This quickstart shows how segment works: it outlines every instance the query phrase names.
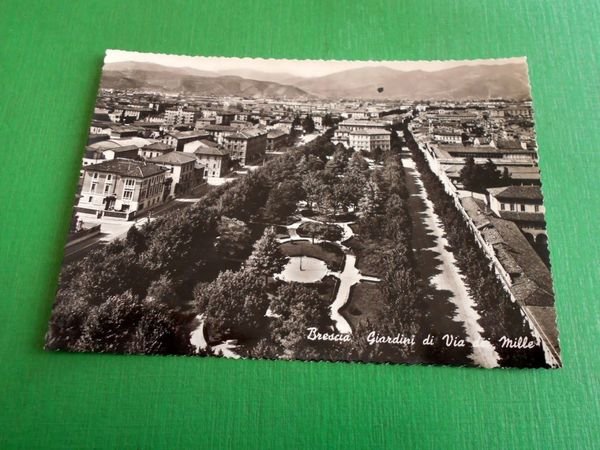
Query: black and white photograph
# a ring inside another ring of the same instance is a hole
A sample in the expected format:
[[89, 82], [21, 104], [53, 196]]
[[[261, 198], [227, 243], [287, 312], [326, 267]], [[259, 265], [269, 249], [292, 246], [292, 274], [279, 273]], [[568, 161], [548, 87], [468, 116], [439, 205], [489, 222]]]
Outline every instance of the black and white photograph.
[[81, 164], [60, 277], [44, 346], [51, 351], [373, 363], [452, 365], [485, 368], [559, 368], [561, 361], [539, 161], [545, 150], [536, 144], [533, 105], [526, 58], [436, 61], [338, 61], [180, 56], [107, 50]]

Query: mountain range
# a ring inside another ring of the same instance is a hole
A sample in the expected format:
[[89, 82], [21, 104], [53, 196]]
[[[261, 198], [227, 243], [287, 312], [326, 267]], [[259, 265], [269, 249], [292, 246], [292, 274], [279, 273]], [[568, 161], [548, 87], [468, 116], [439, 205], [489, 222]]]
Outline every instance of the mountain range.
[[492, 65], [466, 65], [435, 71], [424, 71], [420, 70], [402, 71], [383, 66], [352, 69], [318, 77], [300, 77], [285, 73], [270, 73], [247, 69], [215, 71], [208, 71], [185, 67], [169, 67], [153, 63], [133, 62], [119, 62], [105, 64], [100, 85], [105, 88], [126, 89], [146, 89], [167, 92], [191, 93], [209, 95], [227, 95], [254, 98], [284, 98], [288, 99], [311, 98], [334, 99], [427, 100], [461, 100], [499, 98], [521, 100], [530, 98], [526, 63], [511, 63]]

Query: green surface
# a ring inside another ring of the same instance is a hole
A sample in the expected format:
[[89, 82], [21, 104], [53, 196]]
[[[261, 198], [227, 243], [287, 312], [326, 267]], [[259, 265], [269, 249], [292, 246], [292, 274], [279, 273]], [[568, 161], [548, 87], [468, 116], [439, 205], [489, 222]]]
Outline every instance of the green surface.
[[[253, 2], [231, 1], [0, 1], [0, 120], [2, 160], [0, 186], [0, 448], [303, 448], [599, 448], [599, 398], [598, 315], [599, 218], [598, 45], [599, 2], [535, 1], [528, 0], [460, 1]], [[59, 269], [72, 198], [105, 48], [204, 55], [345, 59], [455, 59], [528, 55], [532, 81], [565, 368], [558, 370], [487, 370], [435, 367], [225, 360], [176, 357], [136, 357], [45, 353], [41, 349]]]

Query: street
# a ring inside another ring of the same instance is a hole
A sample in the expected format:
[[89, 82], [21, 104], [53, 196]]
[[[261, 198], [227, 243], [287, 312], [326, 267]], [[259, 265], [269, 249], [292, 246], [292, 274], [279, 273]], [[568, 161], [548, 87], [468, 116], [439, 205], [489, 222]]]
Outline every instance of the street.
[[[467, 340], [473, 345], [473, 351], [470, 357], [474, 363], [483, 367], [496, 367], [498, 363], [498, 356], [491, 344], [481, 336], [482, 329], [478, 322], [480, 317], [474, 308], [475, 303], [469, 293], [448, 243], [442, 223], [433, 208], [433, 204], [428, 198], [412, 157], [405, 155], [402, 160], [405, 169], [407, 185], [410, 195], [410, 211], [413, 223], [413, 246], [419, 271], [429, 284], [426, 289], [427, 295], [424, 307], [430, 311], [431, 320], [437, 321], [436, 328], [442, 333], [457, 335], [465, 333]], [[447, 308], [453, 304], [456, 308]]]
[[104, 245], [116, 239], [125, 237], [129, 229], [135, 225], [141, 225], [147, 222], [155, 219], [169, 212], [188, 207], [199, 200], [200, 196], [204, 194], [206, 190], [205, 188], [202, 193], [196, 192], [197, 197], [191, 198], [184, 198], [172, 200], [149, 211], [144, 212], [134, 220], [128, 221], [104, 217], [99, 219], [94, 214], [89, 214], [77, 213], [86, 228], [98, 225], [102, 226], [100, 234], [89, 238], [65, 248], [65, 253], [63, 261], [64, 264], [70, 264], [80, 260], [84, 257], [93, 249], [99, 246]]

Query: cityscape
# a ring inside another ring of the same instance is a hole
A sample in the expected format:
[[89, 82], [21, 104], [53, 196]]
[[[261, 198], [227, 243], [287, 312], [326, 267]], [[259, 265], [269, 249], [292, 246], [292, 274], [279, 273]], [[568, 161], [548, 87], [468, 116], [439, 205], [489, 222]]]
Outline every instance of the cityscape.
[[478, 367], [561, 367], [561, 360], [531, 95], [525, 59], [415, 62], [310, 61], [213, 58], [150, 54], [108, 50], [82, 162], [55, 304], [46, 337], [47, 350], [133, 354], [162, 354], [243, 358], [455, 365]]

